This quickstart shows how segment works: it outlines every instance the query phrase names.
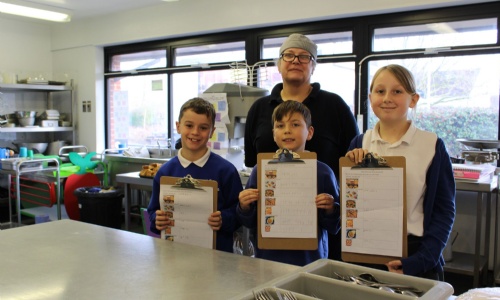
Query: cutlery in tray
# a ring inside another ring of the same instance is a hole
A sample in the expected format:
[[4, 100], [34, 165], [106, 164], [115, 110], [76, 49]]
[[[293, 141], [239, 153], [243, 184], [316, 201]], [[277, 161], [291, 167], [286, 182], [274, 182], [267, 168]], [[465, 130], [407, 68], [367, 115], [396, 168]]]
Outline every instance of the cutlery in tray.
[[[346, 299], [361, 300], [368, 299], [373, 300], [402, 299], [447, 300], [454, 292], [453, 287], [447, 283], [411, 276], [392, 273], [348, 263], [325, 259], [321, 259], [305, 266], [296, 271], [261, 285], [234, 298], [239, 300], [254, 299], [254, 291], [267, 290], [273, 299], [280, 299], [275, 291], [279, 291], [282, 295], [286, 292], [292, 292], [296, 299], [301, 300], [326, 299]], [[367, 282], [366, 274], [372, 275], [370, 279], [379, 283]], [[391, 288], [389, 289], [379, 287], [387, 285]], [[410, 293], [402, 293], [405, 288]], [[281, 296], [281, 299], [294, 299]], [[364, 279], [365, 281], [354, 281]]]

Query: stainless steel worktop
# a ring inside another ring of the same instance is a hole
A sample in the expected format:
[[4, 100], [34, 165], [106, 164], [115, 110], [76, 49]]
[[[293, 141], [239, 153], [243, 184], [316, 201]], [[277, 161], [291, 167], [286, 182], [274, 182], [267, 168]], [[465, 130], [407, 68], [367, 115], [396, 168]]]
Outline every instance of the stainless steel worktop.
[[167, 241], [143, 235], [70, 220], [61, 220], [0, 231], [0, 265], [3, 270], [0, 274], [1, 299], [205, 299], [228, 299], [247, 290], [283, 275], [294, 271], [299, 267], [234, 254]]

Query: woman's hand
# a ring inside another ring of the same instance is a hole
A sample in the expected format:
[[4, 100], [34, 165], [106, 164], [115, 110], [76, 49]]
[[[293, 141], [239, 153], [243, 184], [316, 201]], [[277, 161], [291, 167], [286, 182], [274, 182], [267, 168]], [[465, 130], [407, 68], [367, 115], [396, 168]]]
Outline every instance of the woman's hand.
[[315, 199], [316, 207], [320, 209], [324, 209], [326, 212], [326, 214], [332, 214], [334, 211], [334, 197], [329, 194], [324, 193], [317, 195]]
[[250, 208], [250, 204], [258, 200], [259, 198], [259, 190], [257, 189], [246, 189], [242, 191], [241, 191], [239, 195], [239, 204], [242, 211], [248, 211]]
[[158, 230], [160, 230], [160, 231], [165, 229], [169, 226], [174, 226], [174, 220], [170, 220], [167, 216], [167, 212], [165, 211], [157, 210], [156, 213], [155, 225]]
[[393, 273], [404, 274], [402, 266], [402, 264], [401, 260], [395, 260], [387, 263], [386, 265], [388, 269], [388, 271], [393, 272]]
[[347, 152], [345, 156], [346, 157], [347, 157], [353, 162], [357, 164], [363, 163], [362, 162], [364, 157], [368, 152], [368, 150], [360, 148], [356, 148], [352, 150]]
[[216, 231], [220, 230], [220, 229], [222, 225], [222, 218], [221, 213], [220, 211], [216, 211], [211, 214], [208, 219], [208, 224], [212, 229], [212, 230]]

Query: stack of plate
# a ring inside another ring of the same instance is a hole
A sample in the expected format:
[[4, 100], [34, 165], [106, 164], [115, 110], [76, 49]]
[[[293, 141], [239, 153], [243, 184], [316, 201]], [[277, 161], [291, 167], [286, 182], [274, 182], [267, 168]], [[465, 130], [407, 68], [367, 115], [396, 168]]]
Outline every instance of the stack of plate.
[[60, 116], [59, 112], [56, 110], [47, 110], [41, 115], [41, 119], [44, 120], [56, 120], [58, 121]]

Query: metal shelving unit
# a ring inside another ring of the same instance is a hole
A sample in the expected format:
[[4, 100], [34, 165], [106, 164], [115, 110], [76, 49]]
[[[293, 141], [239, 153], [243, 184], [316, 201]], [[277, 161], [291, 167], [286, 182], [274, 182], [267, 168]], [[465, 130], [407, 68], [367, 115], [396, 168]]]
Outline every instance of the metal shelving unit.
[[[473, 276], [473, 287], [480, 287], [482, 283], [486, 283], [489, 258], [489, 252], [492, 217], [491, 211], [492, 195], [497, 193], [497, 177], [493, 176], [492, 180], [488, 182], [456, 182], [456, 190], [473, 192], [477, 192], [476, 219], [476, 227], [475, 250], [473, 254], [457, 252], [453, 252], [453, 260], [445, 263], [444, 271], [448, 272]], [[484, 200], [486, 201], [485, 222], [484, 234], [482, 230], [483, 207]], [[497, 231], [493, 229], [495, 236]], [[484, 238], [484, 244], [480, 241]], [[480, 252], [483, 247], [483, 253]], [[482, 274], [482, 280], [479, 279]]]
[[[4, 101], [8, 102], [8, 106], [17, 110], [36, 110], [40, 113], [42, 109], [55, 109], [67, 115], [68, 119], [71, 123], [71, 127], [4, 127], [0, 128], [0, 133], [23, 133], [27, 134], [46, 133], [44, 139], [48, 142], [61, 139], [66, 140], [74, 145], [76, 136], [74, 125], [76, 116], [72, 80], [68, 84], [64, 85], [36, 84], [8, 84], [0, 83], [0, 92], [4, 94]], [[14, 111], [1, 111], [0, 113], [14, 113]], [[36, 108], [38, 109], [31, 109], [31, 107]]]

